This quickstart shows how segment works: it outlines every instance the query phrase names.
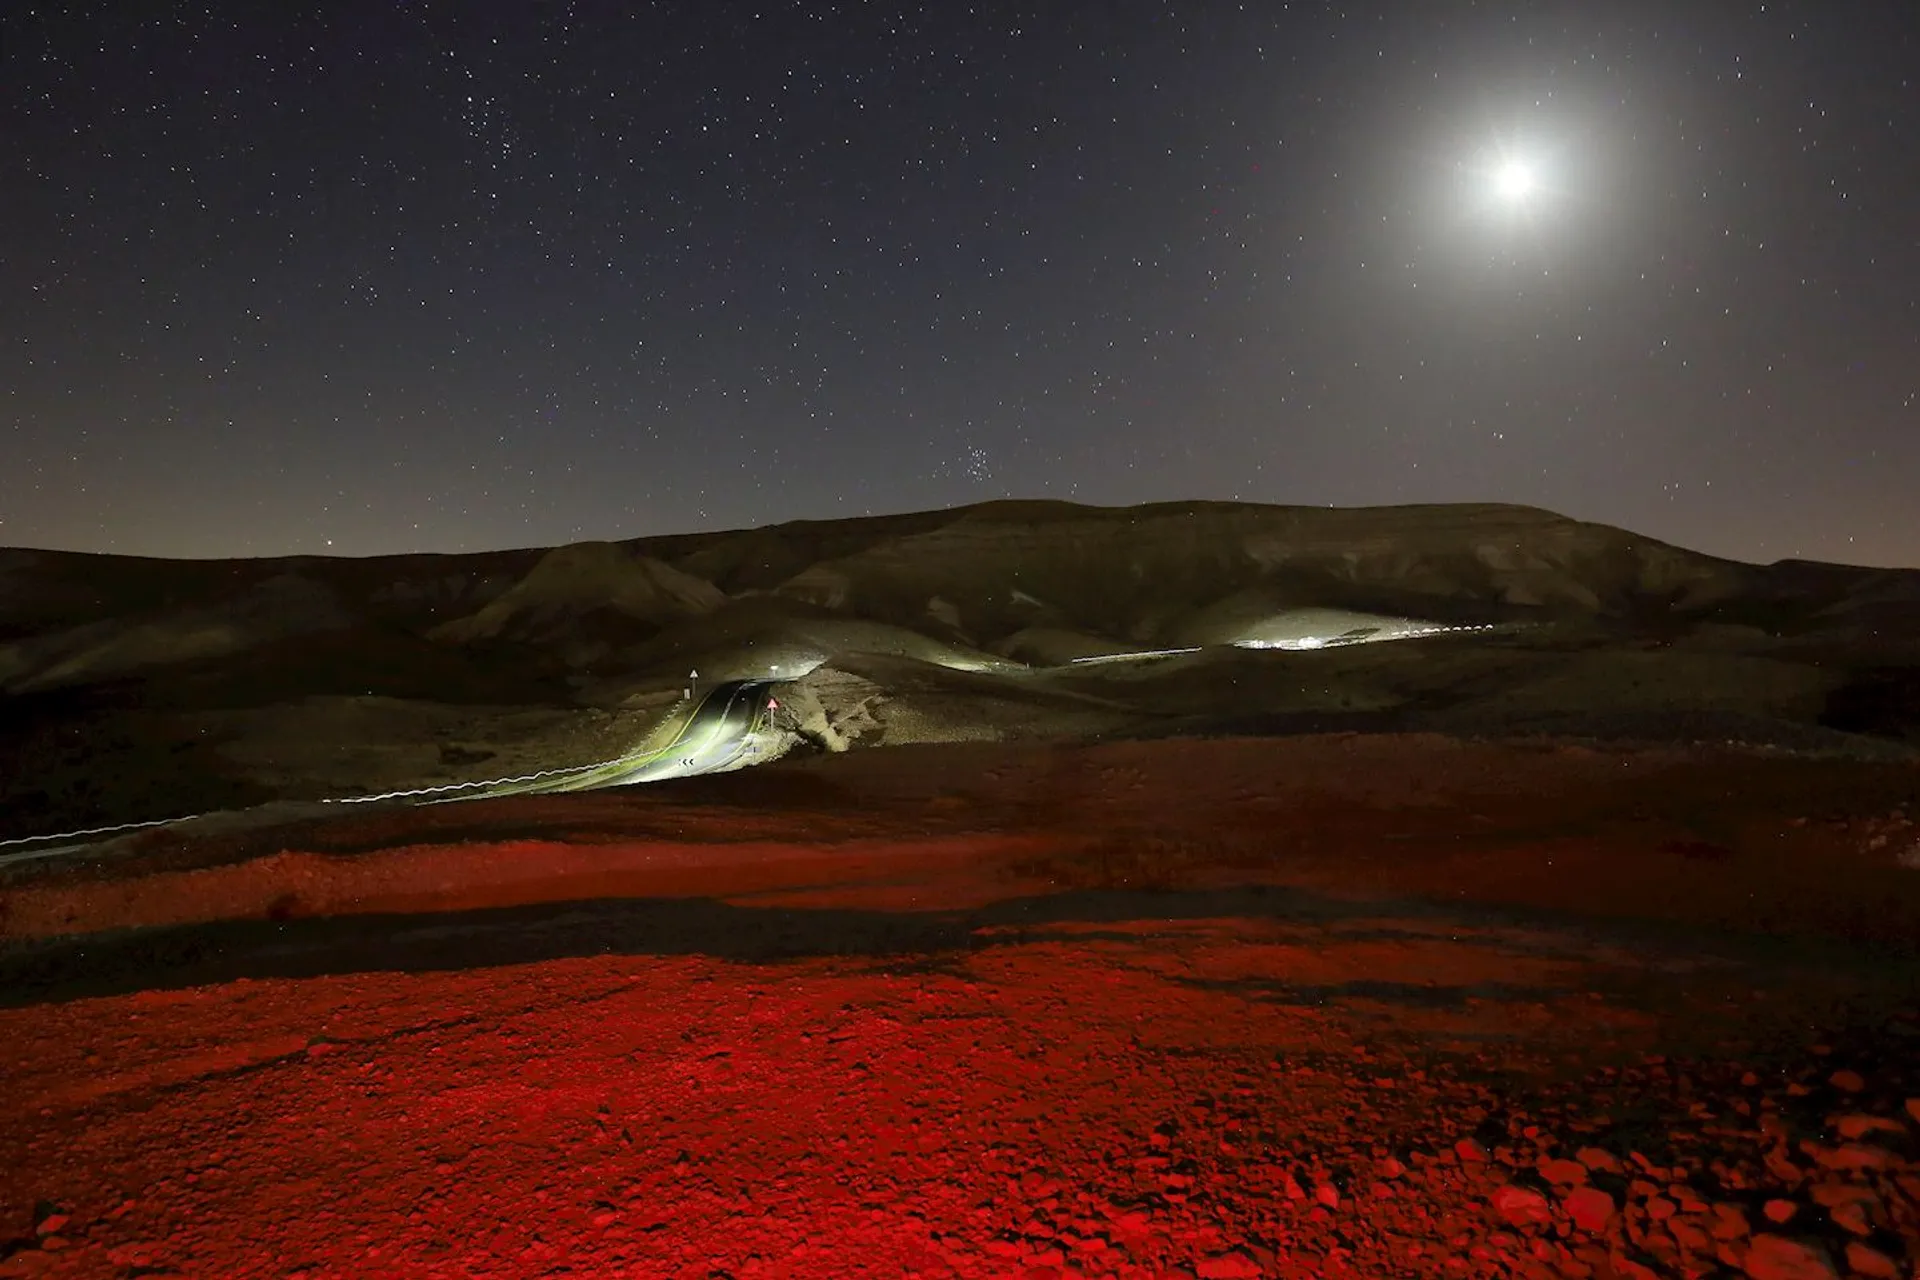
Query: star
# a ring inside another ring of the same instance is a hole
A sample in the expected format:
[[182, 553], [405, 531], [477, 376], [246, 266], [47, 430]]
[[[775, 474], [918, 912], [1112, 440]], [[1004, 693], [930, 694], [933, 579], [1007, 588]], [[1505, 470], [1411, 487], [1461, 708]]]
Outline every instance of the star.
[[1660, 5], [1220, 5], [1014, 6], [592, 5], [269, 5], [203, 0], [155, 21], [99, 24], [63, 5], [0, 6], [10, 91], [0, 95], [0, 169], [8, 200], [0, 321], [0, 541], [80, 550], [209, 557], [482, 550], [1047, 496], [1105, 504], [1203, 498], [1332, 505], [1497, 500], [1543, 506], [1725, 556], [1919, 563], [1920, 337], [1909, 280], [1920, 277], [1916, 4], [1689, 5], [1682, 31]]

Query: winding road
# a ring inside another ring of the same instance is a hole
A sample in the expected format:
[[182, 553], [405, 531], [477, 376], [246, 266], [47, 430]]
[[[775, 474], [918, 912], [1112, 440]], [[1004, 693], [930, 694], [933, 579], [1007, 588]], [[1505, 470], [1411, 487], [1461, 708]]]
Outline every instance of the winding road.
[[[676, 718], [681, 722], [664, 746], [647, 748], [590, 767], [558, 769], [520, 778], [428, 788], [317, 802], [309, 807], [321, 812], [328, 806], [385, 803], [431, 803], [582, 791], [719, 772], [749, 762], [758, 749], [754, 738], [771, 706], [767, 690], [783, 682], [764, 677], [719, 683], [701, 696], [668, 713], [658, 732], [665, 732]], [[34, 837], [0, 840], [0, 866], [67, 855], [94, 847], [102, 839], [221, 815], [201, 814]]]
[[630, 755], [583, 772], [527, 785], [479, 791], [469, 799], [514, 794], [542, 794], [597, 789], [721, 771], [735, 765], [751, 751], [753, 736], [769, 709], [767, 689], [778, 682], [767, 679], [747, 679], [719, 683], [684, 712], [684, 722], [666, 745]]

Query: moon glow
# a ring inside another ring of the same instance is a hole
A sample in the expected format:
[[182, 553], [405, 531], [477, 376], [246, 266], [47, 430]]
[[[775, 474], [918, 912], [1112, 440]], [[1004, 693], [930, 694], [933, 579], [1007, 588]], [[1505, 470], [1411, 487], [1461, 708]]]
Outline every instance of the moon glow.
[[1523, 202], [1533, 194], [1537, 187], [1537, 180], [1532, 168], [1523, 161], [1510, 160], [1501, 164], [1492, 174], [1493, 192], [1503, 201], [1511, 204]]

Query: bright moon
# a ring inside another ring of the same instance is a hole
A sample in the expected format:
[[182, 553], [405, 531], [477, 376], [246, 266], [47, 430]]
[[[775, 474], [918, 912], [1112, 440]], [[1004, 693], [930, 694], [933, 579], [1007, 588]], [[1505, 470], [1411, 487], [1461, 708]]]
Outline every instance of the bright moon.
[[1501, 199], [1510, 202], [1518, 202], [1527, 198], [1535, 188], [1535, 177], [1530, 167], [1519, 161], [1511, 161], [1502, 165], [1494, 174], [1494, 190]]

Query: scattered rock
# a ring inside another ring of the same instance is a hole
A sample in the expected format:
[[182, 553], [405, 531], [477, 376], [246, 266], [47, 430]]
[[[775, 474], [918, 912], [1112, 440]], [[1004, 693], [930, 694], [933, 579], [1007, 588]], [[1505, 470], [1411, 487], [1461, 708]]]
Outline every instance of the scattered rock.
[[1199, 1280], [1257, 1280], [1261, 1275], [1261, 1269], [1251, 1256], [1243, 1251], [1235, 1251], [1206, 1258], [1197, 1263], [1196, 1274]]
[[1588, 1167], [1578, 1160], [1560, 1159], [1549, 1159], [1541, 1162], [1537, 1167], [1541, 1175], [1548, 1183], [1558, 1186], [1576, 1186], [1588, 1182]]
[[1551, 1221], [1551, 1210], [1546, 1198], [1533, 1189], [1507, 1184], [1496, 1189], [1490, 1197], [1490, 1202], [1497, 1213], [1511, 1225], [1520, 1226], [1544, 1224]]
[[1900, 1280], [1900, 1271], [1896, 1262], [1882, 1253], [1856, 1240], [1848, 1244], [1845, 1253], [1846, 1262], [1850, 1270], [1859, 1275], [1877, 1280]]
[[1876, 1219], [1884, 1217], [1884, 1206], [1879, 1196], [1872, 1187], [1858, 1183], [1831, 1181], [1816, 1184], [1809, 1188], [1808, 1194], [1814, 1202], [1830, 1209], [1845, 1205], [1857, 1205]]
[[1838, 1171], [1883, 1170], [1896, 1163], [1893, 1154], [1883, 1148], [1864, 1143], [1850, 1142], [1837, 1147], [1828, 1147], [1808, 1141], [1802, 1144], [1802, 1151], [1825, 1168]]
[[1714, 1220], [1709, 1231], [1715, 1239], [1730, 1243], [1744, 1238], [1751, 1232], [1745, 1211], [1740, 1205], [1729, 1203], [1720, 1203], [1713, 1206]]
[[1565, 1206], [1576, 1227], [1591, 1234], [1603, 1234], [1617, 1209], [1612, 1196], [1593, 1186], [1581, 1185], [1573, 1188], [1566, 1195]]
[[1863, 1113], [1855, 1113], [1837, 1117], [1832, 1123], [1836, 1132], [1845, 1140], [1856, 1140], [1875, 1132], [1905, 1133], [1905, 1129], [1898, 1121]]
[[1613, 1174], [1620, 1173], [1622, 1168], [1619, 1160], [1611, 1153], [1602, 1148], [1590, 1147], [1582, 1147], [1576, 1152], [1576, 1157], [1582, 1165], [1592, 1171]]
[[1763, 1162], [1768, 1173], [1776, 1179], [1788, 1187], [1796, 1186], [1804, 1177], [1802, 1170], [1792, 1161], [1783, 1147], [1776, 1147], [1765, 1154]]
[[1681, 1248], [1696, 1254], [1709, 1254], [1713, 1248], [1713, 1239], [1703, 1227], [1691, 1217], [1673, 1217], [1667, 1224], [1667, 1229]]
[[1838, 1280], [1838, 1275], [1827, 1253], [1818, 1246], [1772, 1234], [1763, 1234], [1755, 1237], [1743, 1261], [1743, 1269], [1750, 1280]]

